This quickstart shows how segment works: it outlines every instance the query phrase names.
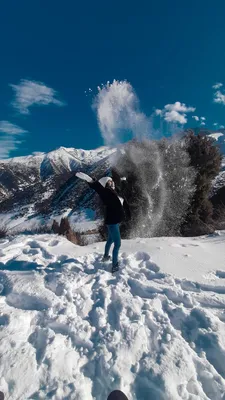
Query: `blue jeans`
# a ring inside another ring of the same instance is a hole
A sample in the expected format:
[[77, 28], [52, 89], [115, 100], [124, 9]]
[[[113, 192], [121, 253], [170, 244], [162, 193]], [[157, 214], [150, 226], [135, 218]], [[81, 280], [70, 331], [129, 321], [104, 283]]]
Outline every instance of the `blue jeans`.
[[112, 260], [113, 266], [117, 264], [118, 262], [118, 255], [121, 244], [120, 229], [119, 224], [114, 224], [110, 225], [106, 225], [108, 230], [108, 236], [107, 241], [105, 247], [105, 252], [104, 256], [108, 256], [109, 254], [110, 248], [113, 243], [114, 243], [113, 254]]

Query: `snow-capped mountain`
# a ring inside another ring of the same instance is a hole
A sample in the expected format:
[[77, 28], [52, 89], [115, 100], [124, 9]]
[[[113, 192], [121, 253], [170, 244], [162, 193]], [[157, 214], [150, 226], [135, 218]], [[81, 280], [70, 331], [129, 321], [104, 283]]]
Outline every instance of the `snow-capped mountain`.
[[4, 160], [0, 160], [0, 164], [11, 167], [13, 169], [19, 165], [25, 166], [27, 168], [32, 168], [37, 170], [41, 178], [48, 178], [53, 175], [58, 175], [62, 174], [66, 172], [71, 172], [78, 168], [91, 165], [96, 162], [106, 157], [111, 154], [113, 150], [103, 147], [93, 150], [87, 150], [61, 147], [53, 151], [47, 153], [43, 153], [36, 155], [32, 155], [21, 157], [17, 157], [11, 158]]
[[54, 212], [61, 214], [63, 210], [70, 208], [74, 213], [83, 203], [87, 207], [92, 204], [94, 197], [94, 193], [89, 190], [88, 186], [75, 177], [75, 173], [80, 170], [89, 173], [98, 178], [107, 171], [109, 157], [116, 150], [103, 147], [93, 150], [86, 150], [61, 147], [55, 151], [24, 157], [18, 157], [0, 161], [0, 212], [7, 213], [13, 213], [15, 220], [23, 216], [31, 217], [43, 212], [48, 213]]
[[[16, 226], [22, 216], [26, 219], [33, 219], [40, 215], [53, 216], [69, 214], [73, 215], [82, 210], [100, 210], [97, 206], [97, 197], [93, 191], [90, 191], [88, 186], [74, 176], [77, 171], [82, 171], [87, 173], [94, 177], [99, 178], [107, 173], [109, 169], [109, 158], [116, 150], [105, 147], [101, 147], [94, 150], [86, 150], [71, 148], [60, 147], [59, 149], [46, 153], [40, 153], [24, 157], [17, 157], [5, 160], [0, 160], [0, 212], [8, 222], [6, 215], [11, 219]], [[213, 132], [209, 131], [203, 132], [214, 138], [225, 155], [225, 130]], [[221, 172], [214, 181], [213, 185], [212, 196], [219, 189], [225, 185], [225, 156]]]

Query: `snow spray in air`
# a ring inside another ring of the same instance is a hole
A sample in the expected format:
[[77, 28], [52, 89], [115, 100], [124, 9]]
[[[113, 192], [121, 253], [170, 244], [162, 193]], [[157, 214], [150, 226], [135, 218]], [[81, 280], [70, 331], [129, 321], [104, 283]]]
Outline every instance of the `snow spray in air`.
[[[97, 114], [98, 123], [104, 142], [106, 146], [113, 146], [118, 149], [117, 155], [111, 160], [111, 167], [114, 167], [121, 175], [133, 173], [138, 177], [138, 189], [141, 194], [142, 201], [142, 205], [137, 209], [135, 221], [132, 225], [132, 236], [152, 236], [160, 234], [165, 230], [165, 222], [167, 219], [169, 224], [174, 223], [177, 210], [174, 209], [173, 195], [171, 190], [168, 186], [168, 171], [165, 171], [164, 161], [161, 149], [159, 152], [159, 141], [151, 140], [155, 134], [153, 127], [151, 118], [147, 117], [140, 109], [139, 100], [133, 88], [129, 82], [125, 81], [115, 81], [108, 83], [104, 86], [98, 88], [98, 93], [94, 101], [93, 106]], [[130, 161], [127, 165], [127, 169], [120, 165], [122, 157], [120, 151], [123, 147], [126, 157]], [[188, 164], [188, 157], [183, 157], [182, 167], [187, 168]], [[184, 211], [182, 208], [182, 203], [179, 203], [180, 211], [181, 215]], [[125, 144], [128, 134], [131, 141]], [[184, 208], [187, 208], [186, 202]], [[167, 213], [170, 216], [168, 220]]]
[[98, 93], [94, 101], [94, 108], [96, 109], [98, 122], [99, 126], [105, 145], [110, 146], [116, 146], [124, 142], [124, 135], [129, 132], [131, 140], [134, 137], [140, 140], [150, 134], [150, 120], [140, 111], [138, 98], [129, 82], [125, 81], [118, 81], [114, 80], [112, 84], [108, 83], [102, 87], [98, 87]]

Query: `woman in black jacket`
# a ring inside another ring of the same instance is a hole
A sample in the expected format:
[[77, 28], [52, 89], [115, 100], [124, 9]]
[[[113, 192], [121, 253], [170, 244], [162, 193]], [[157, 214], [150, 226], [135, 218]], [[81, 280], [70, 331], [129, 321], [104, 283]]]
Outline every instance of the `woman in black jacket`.
[[130, 219], [130, 212], [128, 204], [125, 198], [120, 197], [115, 189], [115, 184], [111, 177], [103, 177], [98, 181], [93, 179], [87, 175], [83, 173], [77, 173], [76, 176], [88, 182], [89, 186], [96, 191], [99, 195], [102, 201], [105, 206], [105, 223], [107, 227], [108, 231], [108, 236], [107, 241], [105, 247], [105, 251], [103, 261], [110, 260], [109, 252], [112, 244], [114, 243], [112, 258], [112, 272], [115, 272], [119, 270], [118, 255], [121, 244], [120, 227], [119, 225], [126, 216]]

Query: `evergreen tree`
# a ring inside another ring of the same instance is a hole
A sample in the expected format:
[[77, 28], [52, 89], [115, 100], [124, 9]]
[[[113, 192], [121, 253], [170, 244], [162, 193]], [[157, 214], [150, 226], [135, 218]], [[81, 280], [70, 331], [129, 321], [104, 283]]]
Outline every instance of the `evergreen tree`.
[[213, 207], [211, 202], [209, 199], [209, 195], [213, 179], [217, 176], [220, 170], [222, 158], [219, 148], [214, 144], [214, 140], [209, 136], [202, 134], [195, 135], [192, 131], [187, 134], [185, 139], [187, 148], [190, 158], [190, 164], [196, 170], [195, 185], [196, 189], [189, 209], [187, 217], [182, 227], [182, 233], [185, 235], [194, 235], [210, 233], [214, 230], [212, 217], [213, 215]]

